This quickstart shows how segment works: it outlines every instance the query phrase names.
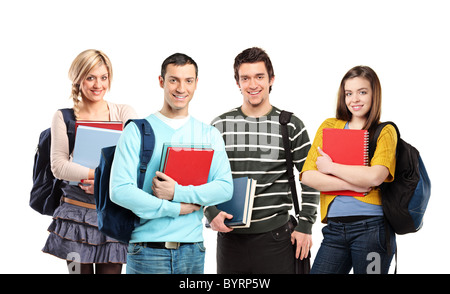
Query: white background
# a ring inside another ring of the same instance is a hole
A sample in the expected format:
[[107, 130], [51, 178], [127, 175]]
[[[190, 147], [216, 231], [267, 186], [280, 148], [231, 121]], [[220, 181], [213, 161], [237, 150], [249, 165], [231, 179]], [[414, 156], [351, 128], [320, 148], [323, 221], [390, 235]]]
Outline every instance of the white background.
[[[72, 106], [69, 96], [71, 85], [67, 75], [71, 62], [81, 51], [91, 48], [103, 50], [111, 59], [114, 70], [112, 88], [105, 98], [113, 102], [131, 104], [142, 117], [161, 109], [163, 91], [157, 86], [161, 62], [172, 53], [181, 52], [192, 56], [199, 65], [199, 84], [190, 108], [190, 113], [207, 124], [216, 116], [243, 102], [233, 77], [233, 62], [236, 55], [248, 47], [259, 46], [267, 51], [273, 62], [276, 78], [270, 98], [273, 105], [295, 112], [306, 124], [311, 140], [323, 119], [334, 116], [337, 89], [342, 77], [352, 66], [363, 64], [372, 67], [379, 75], [383, 91], [382, 120], [392, 120], [397, 123], [404, 139], [419, 149], [432, 181], [432, 194], [423, 229], [419, 233], [398, 237], [398, 269], [400, 273], [449, 273], [447, 214], [449, 208], [448, 175], [447, 125], [450, 73], [448, 31], [450, 27], [447, 2], [434, 0], [422, 1], [409, 0], [381, 1], [219, 1], [83, 1], [1, 1], [0, 8], [0, 48], [1, 142], [2, 186], [0, 212], [0, 273], [67, 273], [65, 262], [41, 252], [46, 239], [50, 217], [40, 215], [27, 205], [32, 182], [32, 166], [39, 133], [50, 125], [53, 113], [59, 108]], [[205, 273], [215, 273], [215, 233], [205, 229], [205, 241], [207, 248]], [[313, 258], [320, 245], [322, 224], [316, 222], [313, 234]]]

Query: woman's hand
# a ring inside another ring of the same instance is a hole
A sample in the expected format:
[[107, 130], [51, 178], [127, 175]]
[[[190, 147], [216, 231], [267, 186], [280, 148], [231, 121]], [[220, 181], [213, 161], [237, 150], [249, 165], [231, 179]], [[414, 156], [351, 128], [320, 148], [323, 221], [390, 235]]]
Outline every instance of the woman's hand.
[[94, 194], [94, 180], [82, 180], [80, 185], [79, 183], [79, 186], [80, 188], [86, 192], [84, 193], [90, 194]]
[[319, 152], [321, 156], [318, 157], [316, 161], [316, 163], [318, 170], [319, 171], [324, 174], [332, 174], [333, 166], [333, 162], [330, 156], [323, 151], [319, 146], [318, 148], [318, 152]]

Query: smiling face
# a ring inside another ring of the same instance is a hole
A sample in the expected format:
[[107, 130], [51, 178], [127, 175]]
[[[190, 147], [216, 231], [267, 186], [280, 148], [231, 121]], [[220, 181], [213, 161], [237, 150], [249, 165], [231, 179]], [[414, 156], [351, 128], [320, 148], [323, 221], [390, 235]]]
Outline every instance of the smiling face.
[[260, 62], [252, 63], [245, 63], [241, 64], [238, 70], [238, 80], [237, 84], [241, 90], [241, 92], [244, 98], [244, 107], [255, 108], [255, 107], [264, 108], [270, 107], [269, 96], [269, 90], [272, 85], [274, 81], [274, 76], [270, 79], [264, 62]]
[[352, 114], [352, 119], [356, 119], [365, 120], [370, 109], [372, 105], [372, 90], [370, 82], [366, 78], [356, 77], [355, 78], [351, 78], [346, 81], [344, 86], [345, 94], [345, 103], [348, 109]]
[[164, 90], [164, 104], [161, 113], [169, 118], [184, 117], [188, 115], [188, 106], [193, 96], [197, 86], [197, 82], [195, 66], [191, 64], [188, 64], [180, 66], [172, 64], [168, 64], [166, 70], [165, 77], [158, 76], [160, 85]]
[[102, 65], [96, 67], [89, 72], [81, 84], [81, 93], [83, 100], [88, 100], [91, 102], [95, 102], [103, 100], [103, 98], [107, 91], [109, 86], [109, 75], [106, 67], [103, 63]]

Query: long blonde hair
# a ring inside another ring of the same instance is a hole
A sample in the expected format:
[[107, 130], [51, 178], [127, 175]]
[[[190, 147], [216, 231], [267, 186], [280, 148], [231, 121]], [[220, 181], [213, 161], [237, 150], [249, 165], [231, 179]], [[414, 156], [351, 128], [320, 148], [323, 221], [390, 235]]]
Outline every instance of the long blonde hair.
[[72, 86], [71, 97], [73, 101], [74, 105], [73, 107], [76, 119], [78, 118], [79, 108], [79, 104], [81, 101], [81, 84], [91, 70], [98, 66], [105, 65], [108, 71], [108, 91], [110, 88], [113, 74], [112, 67], [110, 60], [106, 54], [99, 50], [89, 49], [82, 52], [76, 57], [72, 63], [68, 74], [69, 78], [72, 82]]

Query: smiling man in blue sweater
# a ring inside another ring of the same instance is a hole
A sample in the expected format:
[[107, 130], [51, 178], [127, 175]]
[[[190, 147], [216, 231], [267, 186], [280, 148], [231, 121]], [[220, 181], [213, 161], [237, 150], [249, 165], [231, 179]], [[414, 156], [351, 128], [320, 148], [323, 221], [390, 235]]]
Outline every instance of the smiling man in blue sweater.
[[[155, 148], [147, 169], [143, 189], [137, 188], [137, 178], [139, 167], [139, 156], [141, 140], [139, 131], [135, 124], [130, 124], [125, 128], [117, 146], [111, 172], [110, 187], [112, 201], [134, 212], [140, 219], [140, 225], [133, 231], [128, 250], [127, 273], [203, 273], [205, 252], [202, 231], [203, 206], [215, 205], [229, 200], [232, 196], [233, 188], [231, 171], [223, 140], [217, 129], [199, 121], [189, 115], [188, 108], [197, 86], [198, 70], [195, 60], [184, 54], [177, 53], [170, 56], [163, 62], [159, 79], [160, 85], [164, 92], [164, 103], [161, 110], [147, 117], [155, 133]], [[163, 147], [166, 142], [177, 143], [211, 144], [214, 150], [214, 154], [207, 183], [199, 186], [182, 186], [166, 175], [158, 171]]]

